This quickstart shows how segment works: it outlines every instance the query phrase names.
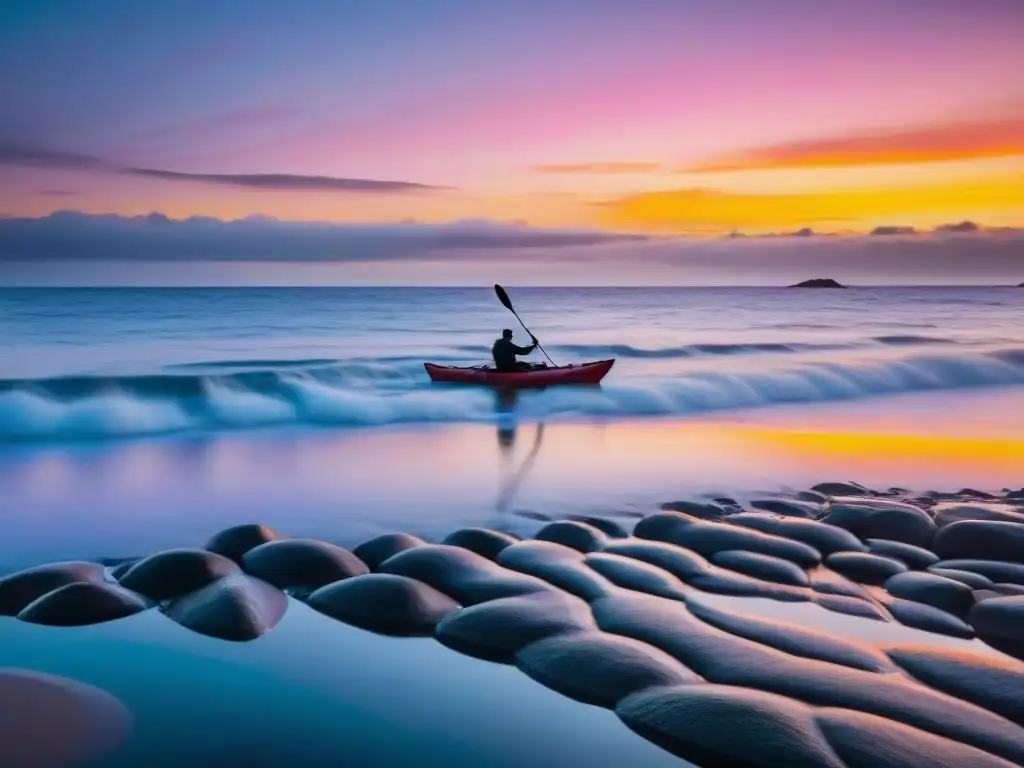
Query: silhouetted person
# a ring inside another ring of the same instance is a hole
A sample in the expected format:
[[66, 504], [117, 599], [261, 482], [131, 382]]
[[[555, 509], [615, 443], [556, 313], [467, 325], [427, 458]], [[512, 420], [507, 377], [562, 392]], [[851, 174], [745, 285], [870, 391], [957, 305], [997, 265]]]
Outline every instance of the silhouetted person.
[[512, 342], [513, 332], [509, 329], [503, 329], [502, 338], [497, 340], [492, 347], [492, 354], [497, 371], [511, 372], [531, 369], [530, 364], [516, 360], [516, 355], [529, 355], [538, 345], [537, 338], [531, 335], [532, 344], [528, 347], [520, 347]]

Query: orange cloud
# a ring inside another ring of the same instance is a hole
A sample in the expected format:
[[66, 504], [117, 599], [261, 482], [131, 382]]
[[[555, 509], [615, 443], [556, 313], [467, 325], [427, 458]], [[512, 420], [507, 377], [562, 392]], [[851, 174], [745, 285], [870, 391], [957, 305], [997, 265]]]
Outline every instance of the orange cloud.
[[622, 162], [604, 162], [569, 164], [549, 164], [533, 166], [531, 170], [536, 173], [547, 174], [589, 174], [600, 175], [639, 174], [652, 173], [662, 169], [662, 165], [657, 163], [624, 161]]
[[752, 149], [724, 156], [698, 165], [688, 171], [709, 172], [764, 169], [790, 169], [936, 162], [941, 161], [1006, 157], [1024, 154], [1024, 118], [1005, 119], [954, 123], [848, 136], [786, 143]]
[[950, 182], [933, 186], [912, 186], [878, 189], [849, 189], [820, 192], [760, 194], [703, 189], [686, 189], [635, 194], [596, 204], [598, 221], [604, 226], [671, 232], [724, 232], [736, 229], [757, 230], [774, 230], [820, 224], [849, 224], [853, 222], [862, 229], [896, 221], [935, 225], [958, 219], [990, 220], [994, 215], [1006, 221], [1024, 224], [1024, 176], [1014, 174], [986, 180]]

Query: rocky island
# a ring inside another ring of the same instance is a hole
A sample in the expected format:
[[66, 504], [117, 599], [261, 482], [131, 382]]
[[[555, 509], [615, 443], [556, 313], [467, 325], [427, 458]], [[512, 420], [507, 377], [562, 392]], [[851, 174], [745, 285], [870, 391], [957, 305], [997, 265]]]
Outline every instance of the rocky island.
[[847, 287], [841, 284], [835, 280], [830, 278], [819, 278], [806, 280], [789, 287], [802, 288], [832, 288], [843, 289]]

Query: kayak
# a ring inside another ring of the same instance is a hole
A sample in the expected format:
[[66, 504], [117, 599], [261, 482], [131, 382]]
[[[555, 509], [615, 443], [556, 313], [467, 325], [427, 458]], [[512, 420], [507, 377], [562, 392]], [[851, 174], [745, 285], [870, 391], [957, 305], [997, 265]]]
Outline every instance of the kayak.
[[529, 370], [512, 372], [499, 372], [490, 366], [458, 367], [424, 363], [424, 366], [432, 382], [469, 384], [496, 387], [523, 388], [555, 386], [561, 385], [598, 384], [611, 369], [615, 359], [605, 360], [558, 367], [536, 367]]

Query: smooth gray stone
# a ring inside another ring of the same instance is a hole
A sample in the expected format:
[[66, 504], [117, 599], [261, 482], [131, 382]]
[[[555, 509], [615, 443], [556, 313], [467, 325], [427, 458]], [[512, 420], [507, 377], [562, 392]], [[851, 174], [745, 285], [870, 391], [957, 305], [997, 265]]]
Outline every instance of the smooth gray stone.
[[826, 560], [826, 565], [830, 568], [849, 578], [865, 584], [881, 585], [894, 575], [905, 572], [909, 569], [903, 562], [867, 553], [840, 552], [830, 555]]
[[573, 521], [585, 523], [603, 532], [607, 537], [617, 539], [629, 537], [629, 531], [622, 525], [614, 520], [599, 517], [584, 515], [569, 515], [567, 519]]
[[552, 636], [527, 645], [517, 653], [517, 666], [530, 677], [564, 695], [587, 704], [612, 708], [623, 698], [650, 688], [701, 682], [698, 677], [666, 653], [642, 642], [598, 631], [590, 631]]
[[934, 633], [967, 639], [974, 638], [975, 632], [972, 627], [959, 618], [947, 612], [925, 604], [895, 597], [889, 597], [883, 602], [887, 608], [897, 620], [904, 625]]
[[871, 491], [863, 486], [850, 482], [826, 482], [812, 486], [811, 490], [828, 497], [843, 496], [867, 496], [871, 495]]
[[965, 618], [974, 603], [974, 596], [970, 587], [960, 582], [927, 572], [908, 572], [895, 575], [885, 583], [886, 590], [893, 596], [928, 605], [961, 618]]
[[891, 659], [908, 673], [925, 684], [1002, 716], [1024, 727], [1024, 665], [1015, 665], [983, 655], [933, 646], [911, 645], [896, 645], [885, 649]]
[[793, 499], [780, 499], [771, 498], [767, 499], [755, 499], [750, 502], [750, 506], [755, 509], [782, 516], [806, 519], [812, 519], [821, 512], [821, 505]]
[[588, 601], [608, 595], [616, 589], [614, 584], [584, 564], [585, 556], [582, 552], [557, 543], [533, 540], [520, 542], [504, 550], [498, 557], [498, 564], [508, 569], [540, 578], [552, 585]]
[[439, 622], [458, 611], [461, 606], [449, 597], [423, 582], [392, 574], [370, 573], [330, 584], [312, 593], [307, 602], [315, 610], [349, 624], [372, 631], [397, 636], [432, 636]]
[[790, 623], [718, 608], [699, 598], [687, 601], [687, 606], [695, 616], [713, 626], [737, 636], [751, 640], [794, 655], [833, 663], [872, 672], [896, 672], [897, 668], [886, 655], [869, 645], [857, 643], [838, 636]]
[[924, 511], [906, 504], [906, 508], [887, 508], [877, 509], [860, 527], [858, 534], [864, 539], [876, 538], [897, 541], [925, 548], [929, 547], [938, 529], [931, 517]]
[[434, 637], [448, 647], [471, 656], [501, 663], [513, 663], [516, 655], [522, 648], [545, 638], [564, 634], [597, 630], [589, 606], [580, 599], [559, 591], [549, 591], [492, 600], [463, 609], [439, 622]]
[[1024, 658], [1024, 596], [1009, 596], [982, 601], [975, 604], [969, 615], [969, 620], [982, 640], [1019, 658]]
[[712, 558], [712, 563], [757, 579], [794, 586], [806, 587], [811, 585], [806, 573], [792, 562], [766, 555], [739, 550], [727, 550], [716, 553]]
[[243, 567], [248, 574], [264, 581], [282, 590], [294, 590], [307, 593], [333, 582], [368, 573], [370, 568], [350, 551], [337, 545], [322, 541], [309, 539], [289, 539], [266, 543], [247, 552], [243, 558]]
[[277, 588], [259, 579], [243, 574], [236, 574], [218, 580], [197, 591], [172, 601], [167, 608], [167, 615], [183, 626], [195, 632], [209, 636], [232, 641], [248, 641], [264, 635], [276, 626], [287, 610], [288, 597]]
[[1024, 514], [1018, 511], [1006, 508], [1002, 505], [957, 504], [953, 505], [942, 505], [936, 509], [935, 522], [941, 529], [957, 522], [967, 520], [996, 521], [1024, 523]]
[[817, 604], [826, 609], [834, 612], [861, 617], [872, 620], [887, 622], [891, 620], [891, 616], [873, 602], [867, 600], [835, 594], [816, 593], [813, 600]]
[[896, 723], [869, 714], [842, 709], [824, 708], [815, 713], [815, 722], [826, 740], [848, 768], [978, 768], [1012, 768], [1014, 764], [979, 749], [919, 729]]
[[586, 553], [603, 549], [608, 542], [608, 537], [600, 530], [588, 524], [576, 521], [559, 521], [548, 524], [539, 530], [534, 538], [538, 540], [556, 543]]
[[685, 600], [689, 590], [684, 583], [667, 571], [647, 562], [608, 552], [588, 553], [585, 561], [588, 566], [619, 587], [670, 599]]
[[221, 555], [202, 549], [181, 548], [164, 551], [145, 558], [134, 565], [120, 580], [121, 586], [159, 602], [193, 592], [223, 577], [239, 574], [241, 570], [235, 562]]
[[385, 561], [380, 567], [380, 572], [392, 573], [421, 581], [449, 596], [462, 605], [469, 606], [501, 598], [541, 592], [555, 592], [555, 588], [542, 580], [504, 568], [471, 551], [447, 545], [432, 545], [428, 544], [402, 552]]
[[873, 554], [898, 560], [915, 570], [922, 570], [939, 562], [939, 558], [929, 550], [901, 542], [882, 539], [869, 539], [867, 542], [869, 551]]
[[661, 541], [692, 550], [705, 557], [709, 557], [723, 550], [745, 550], [790, 560], [803, 567], [812, 567], [821, 563], [821, 555], [817, 550], [801, 542], [725, 523], [701, 521], [674, 512], [663, 512], [649, 516], [638, 523], [634, 534], [639, 538]]
[[63, 586], [78, 582], [104, 583], [104, 567], [97, 562], [67, 561], [25, 569], [0, 578], [0, 616], [15, 616], [36, 599]]
[[938, 567], [937, 566], [927, 568], [928, 572], [953, 580], [958, 581], [973, 589], [981, 589], [990, 588], [993, 583], [990, 579], [979, 574], [968, 571]]
[[965, 571], [979, 574], [989, 579], [993, 582], [1024, 585], [1024, 564], [1013, 563], [994, 560], [968, 559], [960, 559], [956, 560], [944, 560], [929, 569], [934, 572], [939, 568]]
[[18, 615], [19, 620], [42, 625], [57, 626], [80, 626], [100, 623], [127, 617], [145, 610], [152, 605], [142, 596], [111, 584], [87, 582], [75, 582], [59, 588], [38, 598], [23, 609]]
[[964, 520], [945, 526], [936, 536], [931, 548], [944, 560], [963, 559], [980, 559], [1004, 561], [1022, 564], [1024, 569], [1024, 523], [992, 521]]
[[818, 522], [845, 530], [857, 537], [863, 538], [863, 531], [867, 522], [875, 512], [873, 508], [858, 504], [830, 504], [827, 508], [824, 515], [818, 519]]
[[353, 553], [369, 567], [371, 571], [376, 571], [382, 563], [394, 555], [406, 550], [426, 544], [423, 539], [404, 532], [398, 532], [381, 535], [362, 543], [353, 549]]
[[506, 533], [480, 528], [464, 528], [453, 532], [444, 538], [442, 543], [446, 545], [461, 547], [480, 555], [490, 560], [496, 561], [499, 555], [504, 549], [517, 543], [518, 539]]
[[834, 754], [814, 722], [812, 708], [783, 696], [731, 686], [709, 685], [686, 685], [672, 688], [658, 688], [636, 694], [621, 701], [616, 709], [617, 715], [634, 731], [676, 755], [697, 765], [727, 768], [847, 768]]
[[823, 555], [827, 555], [837, 551], [867, 551], [865, 545], [855, 536], [845, 529], [817, 521], [794, 518], [782, 518], [761, 512], [746, 512], [728, 516], [727, 522], [731, 524], [754, 529], [766, 533], [799, 541], [813, 547]]
[[716, 504], [699, 502], [686, 500], [679, 500], [663, 503], [660, 508], [664, 511], [671, 511], [678, 512], [702, 519], [713, 520], [719, 520], [726, 516], [728, 513], [724, 508]]
[[266, 526], [255, 524], [249, 524], [232, 527], [221, 531], [211, 537], [202, 547], [207, 550], [224, 556], [240, 564], [244, 555], [250, 550], [262, 544], [284, 538], [280, 533]]
[[602, 552], [627, 557], [644, 562], [662, 569], [685, 582], [711, 571], [711, 565], [705, 558], [690, 550], [678, 547], [667, 543], [631, 538], [626, 540], [610, 542]]

